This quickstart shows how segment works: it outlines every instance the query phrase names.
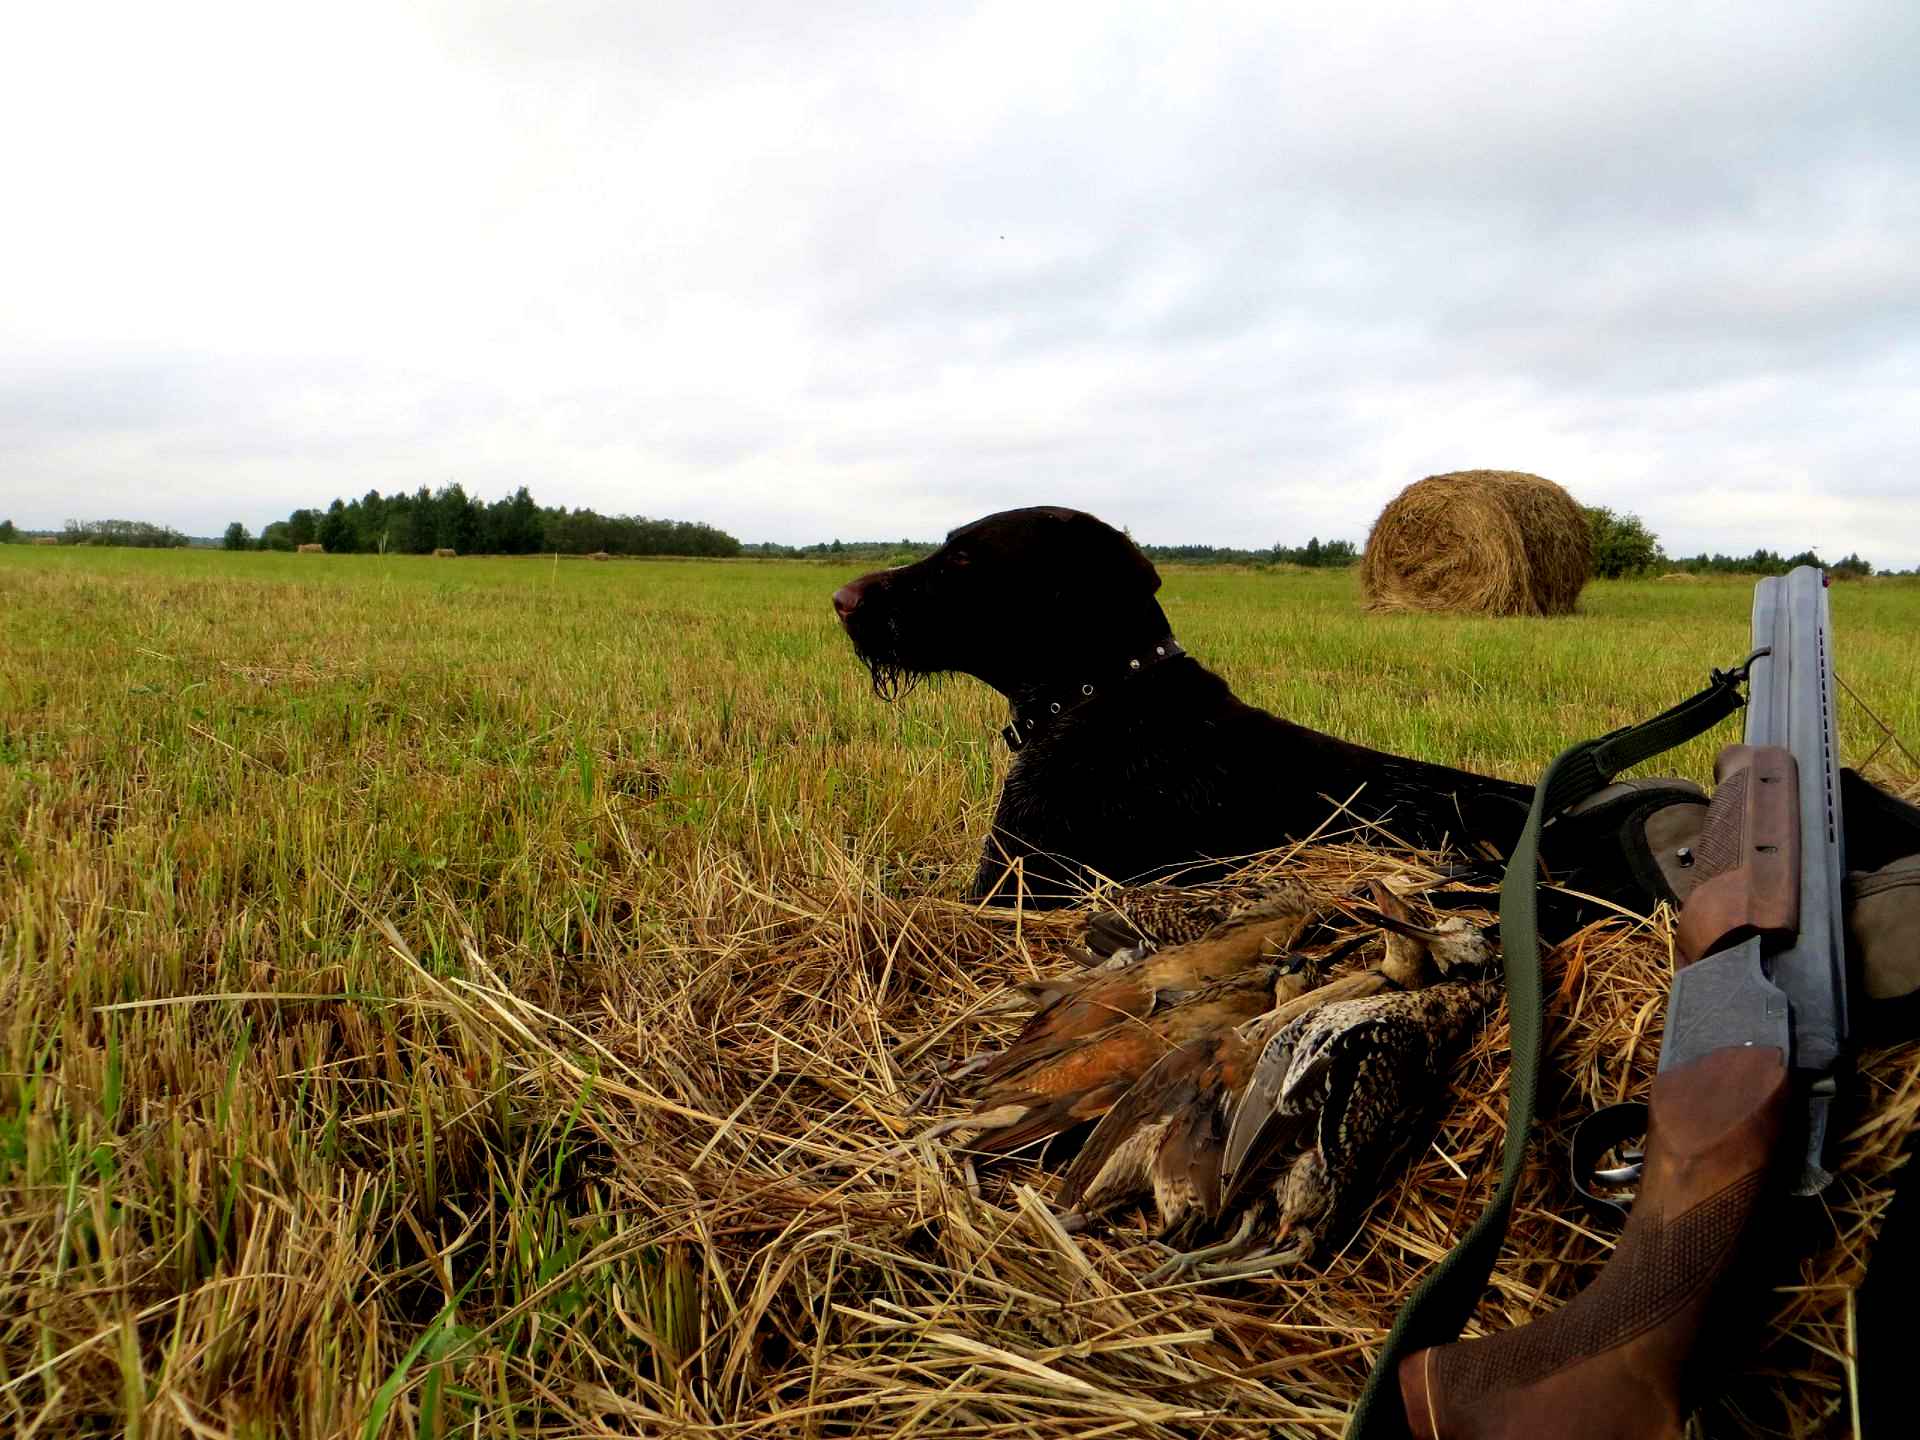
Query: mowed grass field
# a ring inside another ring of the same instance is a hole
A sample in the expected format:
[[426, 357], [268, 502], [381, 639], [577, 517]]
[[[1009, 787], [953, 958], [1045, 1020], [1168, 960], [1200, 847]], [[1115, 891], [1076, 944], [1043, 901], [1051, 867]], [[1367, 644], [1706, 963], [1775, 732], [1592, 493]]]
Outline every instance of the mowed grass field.
[[[782, 1215], [751, 1275], [719, 1275], [684, 1231], [690, 1220], [619, 1140], [682, 1122], [725, 1155], [729, 1057], [729, 985], [783, 983], [772, 959], [807, 953], [809, 905], [835, 887], [908, 905], [960, 895], [1004, 765], [999, 698], [965, 679], [926, 686], [891, 707], [875, 701], [832, 619], [827, 597], [848, 568], [780, 562], [622, 562], [0, 549], [0, 1424], [8, 1433], [263, 1434], [878, 1433], [871, 1413], [820, 1401], [821, 1356], [805, 1354], [811, 1312], [783, 1290], [808, 1223]], [[1568, 620], [1486, 621], [1363, 614], [1350, 574], [1173, 570], [1161, 594], [1179, 638], [1254, 703], [1367, 744], [1528, 780], [1564, 744], [1661, 710], [1746, 653], [1749, 580], [1597, 582]], [[1920, 742], [1920, 583], [1892, 580], [1834, 589], [1839, 674], [1913, 748]], [[820, 945], [864, 957], [846, 977], [849, 1025], [869, 1028], [876, 1054], [911, 1028], [916, 996], [900, 987], [873, 899]], [[693, 992], [715, 1041], [706, 1076], [647, 1072], [649, 1025]], [[1902, 789], [1920, 777], [1854, 699], [1841, 700], [1843, 751]], [[913, 1413], [919, 1433], [991, 1433], [931, 1399]], [[1697, 742], [1669, 765], [1704, 780], [1722, 734]], [[625, 1090], [607, 1082], [614, 1033], [632, 1043]], [[820, 1104], [872, 1104], [822, 1070]]]

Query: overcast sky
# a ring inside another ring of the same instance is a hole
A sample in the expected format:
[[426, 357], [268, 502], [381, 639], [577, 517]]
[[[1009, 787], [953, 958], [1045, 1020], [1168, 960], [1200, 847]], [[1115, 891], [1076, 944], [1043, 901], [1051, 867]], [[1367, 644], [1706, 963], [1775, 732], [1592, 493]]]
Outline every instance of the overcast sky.
[[1099, 5], [563, 0], [546, 3], [62, 3], [13, 7], [0, 27], [0, 516], [41, 528], [72, 518], [152, 518], [203, 535], [344, 495], [458, 481], [489, 499], [524, 481], [543, 502], [711, 521], [748, 540], [931, 536], [997, 507], [1056, 502], [1088, 508], [1148, 541], [1257, 545], [1363, 534], [1382, 503], [1422, 474], [1484, 465], [1546, 473], [1587, 501], [1642, 513], [1673, 553], [1767, 545], [1920, 563], [1920, 4], [1858, 4]]

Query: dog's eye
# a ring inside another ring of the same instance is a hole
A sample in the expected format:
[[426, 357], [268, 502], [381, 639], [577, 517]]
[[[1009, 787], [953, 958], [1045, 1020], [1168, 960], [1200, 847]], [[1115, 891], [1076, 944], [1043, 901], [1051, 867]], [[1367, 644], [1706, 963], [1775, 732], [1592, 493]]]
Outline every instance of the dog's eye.
[[954, 550], [948, 558], [948, 562], [952, 567], [963, 568], [971, 563], [971, 557], [965, 550]]

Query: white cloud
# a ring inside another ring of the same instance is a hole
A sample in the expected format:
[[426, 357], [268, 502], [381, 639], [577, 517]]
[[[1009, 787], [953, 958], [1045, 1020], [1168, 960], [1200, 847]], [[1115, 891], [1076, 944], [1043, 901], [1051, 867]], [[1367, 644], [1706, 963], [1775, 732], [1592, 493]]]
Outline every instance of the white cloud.
[[938, 533], [992, 507], [1035, 501], [1078, 503], [1155, 540], [1251, 543], [1362, 533], [1381, 502], [1421, 473], [1476, 464], [1553, 474], [1586, 500], [1640, 511], [1675, 551], [1802, 543], [1916, 565], [1920, 184], [1920, 12], [1893, 4], [1561, 7], [1063, 7], [602, 3], [577, 4], [53, 6], [22, 14], [0, 59], [0, 125], [13, 222], [0, 231], [0, 511], [28, 524], [124, 512], [206, 533], [340, 495], [458, 480], [487, 495], [526, 481], [543, 500], [708, 519], [750, 539]]

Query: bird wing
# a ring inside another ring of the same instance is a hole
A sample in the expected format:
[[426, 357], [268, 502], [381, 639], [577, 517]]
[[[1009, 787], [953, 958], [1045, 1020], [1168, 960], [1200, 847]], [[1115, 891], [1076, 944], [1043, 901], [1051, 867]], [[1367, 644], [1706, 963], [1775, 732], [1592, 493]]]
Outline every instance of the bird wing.
[[1007, 1154], [1059, 1134], [1084, 1121], [1100, 1117], [1124, 1094], [1130, 1082], [1122, 1079], [1093, 1083], [1083, 1089], [1036, 1097], [1018, 1117], [983, 1130], [965, 1144], [967, 1149], [995, 1154]]
[[1292, 1141], [1304, 1127], [1298, 1119], [1280, 1113], [1279, 1102], [1293, 1060], [1295, 1044], [1304, 1025], [1297, 1019], [1272, 1036], [1263, 1046], [1248, 1081], [1233, 1106], [1220, 1162], [1221, 1188], [1230, 1199], [1276, 1150]]
[[1165, 1233], [1185, 1233], [1195, 1220], [1211, 1221], [1222, 1212], [1222, 1169], [1232, 1111], [1250, 1079], [1255, 1056], [1252, 1045], [1236, 1031], [1228, 1031], [1214, 1047], [1210, 1063], [1199, 1078], [1192, 1101], [1173, 1118], [1160, 1145], [1154, 1167], [1154, 1187], [1157, 1206]]
[[1103, 960], [1110, 958], [1120, 951], [1134, 949], [1153, 942], [1143, 929], [1122, 913], [1105, 910], [1090, 917], [1085, 928], [1083, 944], [1096, 956]]
[[1158, 1000], [1156, 991], [1125, 971], [1093, 977], [1065, 991], [1038, 1011], [1004, 1050], [981, 1067], [978, 1078], [987, 1083], [1008, 1079], [1056, 1059], [1087, 1039], [1119, 1021], [1145, 1018], [1153, 1012]]
[[1201, 1036], [1168, 1052], [1155, 1062], [1102, 1118], [1064, 1174], [1062, 1197], [1067, 1204], [1077, 1204], [1084, 1195], [1099, 1187], [1108, 1166], [1133, 1137], [1175, 1115], [1194, 1102], [1197, 1092], [1196, 1081], [1211, 1059], [1214, 1046], [1210, 1037]]

